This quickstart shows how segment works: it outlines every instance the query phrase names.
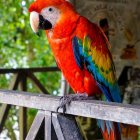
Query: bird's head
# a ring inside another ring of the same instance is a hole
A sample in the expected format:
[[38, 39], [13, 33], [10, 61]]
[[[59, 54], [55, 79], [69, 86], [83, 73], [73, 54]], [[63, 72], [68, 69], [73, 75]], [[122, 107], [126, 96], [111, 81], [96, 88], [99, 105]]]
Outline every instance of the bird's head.
[[73, 12], [74, 14], [75, 12], [75, 11], [72, 4], [68, 1], [70, 0], [36, 0], [31, 4], [29, 8], [30, 16], [30, 22], [32, 30], [37, 34], [39, 29], [47, 30], [51, 30], [58, 24], [63, 24], [61, 23], [66, 22], [71, 18]]

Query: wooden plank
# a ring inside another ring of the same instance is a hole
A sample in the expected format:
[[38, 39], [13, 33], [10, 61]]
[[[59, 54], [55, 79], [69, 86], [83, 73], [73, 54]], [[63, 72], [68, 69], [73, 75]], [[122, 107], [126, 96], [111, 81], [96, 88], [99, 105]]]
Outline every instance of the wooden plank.
[[30, 79], [36, 86], [39, 90], [45, 94], [49, 94], [49, 93], [41, 83], [35, 76], [33, 73], [29, 72], [28, 74], [28, 78], [30, 78]]
[[29, 72], [27, 71], [32, 72], [48, 72], [61, 71], [56, 67], [44, 67], [40, 68], [24, 68], [10, 69], [0, 69], [0, 74], [14, 73], [17, 73], [22, 72], [20, 73], [25, 72]]
[[0, 113], [0, 134], [2, 132], [3, 128], [4, 125], [8, 115], [9, 111], [11, 107], [11, 105], [2, 104], [4, 105], [1, 106]]
[[60, 124], [58, 120], [57, 115], [58, 114], [54, 113], [52, 115], [52, 122], [57, 136], [58, 140], [66, 140], [64, 137]]
[[44, 111], [39, 111], [36, 116], [33, 122], [29, 131], [25, 140], [35, 140], [37, 134], [40, 128], [45, 117], [45, 115]]
[[19, 124], [20, 136], [20, 140], [25, 140], [25, 139], [27, 132], [27, 109], [23, 107], [20, 107], [19, 110]]
[[56, 130], [56, 135], [58, 130], [58, 135], [57, 135], [59, 139], [59, 140], [63, 139], [60, 137], [61, 133], [62, 133], [65, 140], [83, 140], [83, 138], [77, 124], [74, 116], [70, 115], [65, 115], [54, 113], [53, 112], [52, 118], [53, 116], [52, 121], [54, 117], [55, 121], [58, 121], [57, 122], [57, 123], [55, 122], [54, 124], [55, 126], [54, 127], [58, 126], [59, 123], [59, 126]]
[[[19, 126], [20, 136], [20, 140], [25, 140], [27, 133], [27, 109], [23, 107], [20, 107], [19, 110]], [[22, 74], [19, 73], [22, 78], [21, 77], [20, 86], [20, 90], [25, 91], [27, 91], [27, 79], [26, 75], [27, 77], [26, 73], [20, 73]]]
[[[100, 101], [91, 100], [89, 101], [73, 101], [67, 108], [66, 114], [69, 114], [81, 116], [95, 118], [100, 119], [113, 121], [140, 126], [140, 106], [131, 105], [127, 105], [116, 103], [108, 103]], [[39, 109], [43, 110], [56, 112], [56, 110], [59, 104], [59, 97], [56, 97], [48, 95], [40, 95], [32, 94], [21, 92], [20, 93], [15, 91], [0, 91], [0, 102], [3, 103], [16, 105], [20, 106], [24, 106], [26, 107]], [[62, 112], [62, 110], [59, 110], [59, 112]]]
[[45, 140], [45, 130], [44, 132], [45, 128], [45, 120], [44, 118], [43, 122], [42, 122], [38, 132], [35, 138], [35, 140]]
[[51, 127], [52, 123], [51, 122], [52, 117], [51, 114], [52, 116], [51, 112], [45, 111], [45, 140], [52, 140], [51, 135]]

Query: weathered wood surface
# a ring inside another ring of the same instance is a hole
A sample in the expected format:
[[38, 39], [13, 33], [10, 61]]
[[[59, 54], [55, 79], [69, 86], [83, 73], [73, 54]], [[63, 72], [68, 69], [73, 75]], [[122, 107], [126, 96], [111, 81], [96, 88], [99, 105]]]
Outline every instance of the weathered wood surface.
[[[2, 74], [13, 73], [15, 75], [14, 78], [10, 81], [12, 81], [10, 85], [10, 90], [17, 90], [18, 88], [22, 91], [27, 91], [27, 78], [29, 78], [41, 92], [45, 94], [49, 94], [49, 93], [41, 83], [35, 76], [34, 73], [39, 72], [49, 72], [58, 71], [60, 70], [56, 67], [44, 67], [42, 68], [25, 68], [9, 69], [0, 69], [0, 75]], [[21, 107], [23, 109], [20, 109], [20, 118], [19, 120], [23, 123], [19, 123], [24, 125], [20, 125], [20, 140], [25, 139], [26, 133], [26, 109]], [[11, 107], [11, 105], [3, 104], [1, 108], [0, 109], [0, 132], [2, 131], [6, 120], [10, 109]]]
[[[3, 128], [3, 127], [8, 116], [9, 111], [11, 107], [11, 105], [3, 104], [0, 109], [0, 134], [2, 132]], [[12, 90], [16, 90], [18, 88], [18, 84], [21, 78], [19, 74], [15, 74], [15, 75], [12, 80], [12, 84], [11, 82], [9, 89]]]
[[52, 116], [52, 122], [56, 132], [58, 139], [59, 140], [83, 140], [83, 138], [79, 128], [76, 121], [74, 116], [70, 115], [63, 115], [59, 113], [53, 113]]
[[45, 140], [53, 140], [52, 133], [54, 134], [52, 130], [52, 113], [50, 112], [45, 111]]
[[24, 139], [27, 140], [83, 140], [82, 135], [79, 129], [76, 120], [75, 122], [75, 117], [70, 115], [63, 115], [59, 113], [54, 113], [47, 111], [41, 111], [43, 110], [39, 111], [38, 112], [34, 120], [26, 138]]
[[[67, 108], [66, 114], [69, 114], [81, 116], [94, 118], [106, 120], [114, 121], [123, 123], [136, 125], [140, 126], [140, 106], [129, 105], [125, 105], [116, 103], [108, 103], [100, 101], [91, 100], [89, 101], [73, 101]], [[50, 96], [48, 95], [43, 95], [31, 94], [23, 92], [7, 91], [0, 91], [0, 103], [10, 104], [14, 105], [21, 106], [43, 110], [54, 112], [56, 112], [56, 110], [59, 104], [59, 97]], [[59, 110], [59, 112], [62, 112], [62, 110]]]
[[[19, 128], [20, 136], [20, 140], [25, 140], [27, 133], [27, 109], [23, 107], [20, 107], [19, 112]], [[19, 74], [21, 78], [21, 80], [19, 82], [19, 87], [21, 91], [27, 91], [27, 77], [26, 73], [19, 73]]]
[[3, 104], [0, 109], [0, 134], [2, 132], [4, 124], [7, 118], [9, 110], [11, 107], [11, 105]]
[[32, 124], [28, 134], [25, 140], [34, 140], [35, 139], [38, 132], [40, 128], [45, 116], [44, 117], [44, 112], [40, 111], [39, 111], [36, 116]]

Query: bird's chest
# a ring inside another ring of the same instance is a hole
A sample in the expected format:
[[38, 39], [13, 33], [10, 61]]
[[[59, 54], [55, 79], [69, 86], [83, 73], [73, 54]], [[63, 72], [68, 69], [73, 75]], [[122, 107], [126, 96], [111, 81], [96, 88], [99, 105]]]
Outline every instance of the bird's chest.
[[62, 72], [67, 73], [71, 73], [71, 74], [75, 72], [76, 71], [81, 71], [76, 63], [73, 50], [72, 45], [72, 43], [70, 39], [65, 39], [61, 40], [56, 40], [50, 43], [50, 45], [52, 49], [56, 62], [58, 66], [62, 71]]
[[60, 40], [50, 41], [50, 45], [52, 49], [56, 62], [58, 66], [61, 70], [64, 76], [69, 83], [72, 88], [75, 92], [79, 92], [84, 93], [85, 91], [88, 95], [92, 95], [95, 91], [96, 94], [98, 91], [98, 89], [95, 81], [91, 74], [85, 69], [80, 69], [77, 64], [75, 58], [72, 46], [72, 42], [71, 39], [66, 39], [64, 40]]
[[75, 59], [73, 50], [72, 45], [72, 43], [70, 39], [66, 39], [68, 40], [63, 40], [61, 41], [59, 40], [51, 42], [50, 45], [52, 49], [56, 62], [58, 66], [61, 70], [63, 73], [65, 77], [72, 87], [74, 87], [74, 82], [75, 84], [78, 80], [78, 82], [82, 87], [84, 76], [83, 70], [80, 69], [77, 64]]

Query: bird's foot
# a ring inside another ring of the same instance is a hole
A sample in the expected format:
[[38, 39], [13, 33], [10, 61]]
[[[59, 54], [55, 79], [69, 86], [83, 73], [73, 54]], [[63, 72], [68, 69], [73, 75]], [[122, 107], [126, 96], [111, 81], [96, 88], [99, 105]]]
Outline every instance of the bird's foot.
[[68, 105], [72, 102], [71, 101], [86, 100], [93, 100], [94, 98], [95, 97], [90, 97], [85, 93], [80, 94], [82, 93], [78, 94], [80, 93], [75, 94], [65, 95], [60, 98], [60, 103], [57, 109], [57, 113], [59, 109], [62, 108], [63, 109], [63, 113], [67, 112], [66, 111], [66, 105]]

